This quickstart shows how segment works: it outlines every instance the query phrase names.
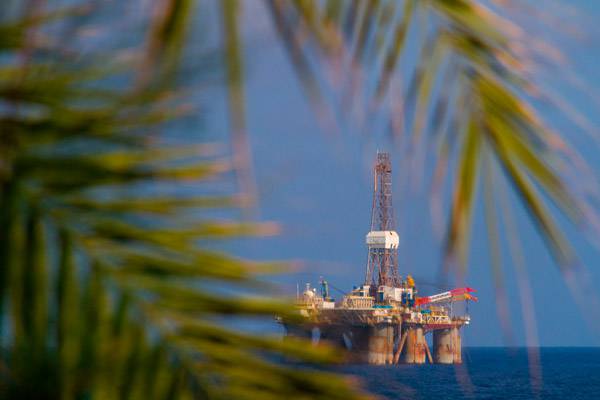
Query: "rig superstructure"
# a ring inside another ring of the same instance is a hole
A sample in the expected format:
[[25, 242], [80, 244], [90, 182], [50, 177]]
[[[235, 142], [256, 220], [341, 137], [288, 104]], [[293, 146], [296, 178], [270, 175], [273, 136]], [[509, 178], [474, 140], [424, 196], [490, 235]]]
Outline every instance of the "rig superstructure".
[[[456, 316], [452, 314], [452, 302], [478, 300], [471, 294], [475, 291], [468, 287], [455, 289], [427, 297], [418, 297], [414, 279], [409, 275], [403, 280], [398, 271], [398, 254], [399, 236], [395, 230], [392, 202], [392, 170], [389, 153], [378, 153], [374, 169], [374, 188], [370, 230], [366, 236], [368, 256], [364, 283], [345, 295], [338, 303], [330, 296], [328, 283], [322, 279], [319, 293], [307, 283], [303, 294], [298, 293], [297, 306], [298, 310], [304, 318], [304, 322], [292, 324], [282, 320], [286, 335], [324, 340], [348, 349], [353, 362], [376, 364], [423, 364], [427, 360], [431, 363], [453, 364], [462, 363], [460, 329], [471, 321], [468, 315]], [[426, 334], [432, 332], [433, 353], [429, 347]]]

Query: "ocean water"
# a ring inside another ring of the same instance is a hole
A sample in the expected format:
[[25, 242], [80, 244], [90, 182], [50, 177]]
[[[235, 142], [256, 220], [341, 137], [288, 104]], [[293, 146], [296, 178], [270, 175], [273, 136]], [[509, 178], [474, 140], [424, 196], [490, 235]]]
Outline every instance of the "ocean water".
[[533, 353], [532, 361], [539, 355], [539, 362], [529, 362], [528, 350], [524, 348], [464, 348], [463, 353], [463, 364], [459, 366], [443, 365], [351, 366], [344, 368], [345, 372], [358, 376], [369, 390], [385, 399], [563, 399], [575, 400], [579, 399], [600, 400], [600, 348], [541, 348]]

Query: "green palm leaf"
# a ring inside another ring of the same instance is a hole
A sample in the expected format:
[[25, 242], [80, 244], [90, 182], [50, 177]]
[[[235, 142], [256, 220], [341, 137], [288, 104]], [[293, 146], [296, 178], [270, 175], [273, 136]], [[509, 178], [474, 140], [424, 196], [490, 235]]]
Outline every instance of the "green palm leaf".
[[[207, 208], [228, 210], [243, 205], [237, 193], [211, 191], [211, 182], [225, 182], [236, 161], [211, 151], [210, 146], [169, 145], [169, 125], [185, 119], [189, 92], [181, 86], [180, 69], [187, 28], [192, 22], [192, 1], [166, 0], [156, 5], [162, 10], [149, 23], [132, 61], [96, 65], [97, 55], [80, 53], [67, 42], [57, 49], [39, 47], [23, 38], [50, 28], [45, 24], [58, 18], [53, 14], [0, 25], [0, 31], [12, 33], [14, 40], [0, 42], [0, 100], [7, 105], [0, 113], [0, 261], [0, 310], [10, 310], [0, 320], [9, 320], [2, 331], [4, 370], [0, 379], [0, 398], [121, 398], [125, 399], [206, 398], [309, 398], [351, 399], [365, 397], [342, 378], [310, 369], [311, 364], [340, 361], [339, 354], [328, 348], [313, 348], [300, 341], [284, 341], [245, 332], [236, 318], [251, 318], [271, 322], [274, 314], [290, 315], [290, 304], [273, 299], [275, 291], [255, 274], [283, 269], [278, 263], [249, 262], [212, 249], [213, 241], [276, 233], [277, 226], [208, 217]], [[236, 1], [224, 4], [227, 27], [236, 29]], [[81, 16], [62, 13], [58, 20], [79, 30]], [[26, 64], [17, 64], [14, 54], [29, 45]], [[285, 363], [285, 358], [306, 364], [309, 369], [302, 372]], [[229, 71], [230, 81], [241, 83], [241, 67]], [[231, 95], [243, 114], [242, 95], [233, 88]], [[235, 58], [235, 32], [228, 47]], [[243, 130], [243, 120], [234, 123], [234, 129]], [[78, 54], [73, 59], [67, 49]]]
[[[554, 134], [541, 122], [533, 107], [536, 100], [529, 95], [540, 91], [526, 74], [532, 58], [519, 49], [527, 46], [515, 25], [496, 14], [484, 4], [475, 0], [466, 0], [310, 2], [285, 2], [272, 0], [265, 3], [274, 11], [274, 23], [295, 67], [306, 65], [299, 70], [300, 78], [310, 93], [323, 93], [333, 88], [324, 77], [319, 76], [302, 60], [314, 58], [325, 68], [330, 64], [341, 66], [350, 58], [354, 69], [364, 76], [363, 66], [370, 75], [360, 83], [365, 85], [357, 107], [377, 107], [366, 125], [368, 130], [382, 117], [393, 130], [398, 114], [389, 96], [402, 97], [408, 113], [405, 117], [411, 132], [399, 132], [410, 138], [410, 148], [441, 149], [441, 153], [430, 151], [424, 155], [419, 151], [401, 156], [421, 158], [412, 176], [425, 176], [423, 159], [441, 160], [438, 168], [455, 167], [454, 195], [450, 201], [445, 252], [448, 261], [466, 264], [468, 235], [481, 178], [478, 153], [489, 152], [502, 164], [505, 176], [530, 212], [533, 220], [561, 265], [572, 264], [575, 260], [567, 241], [559, 232], [555, 217], [546, 206], [546, 196], [576, 224], [583, 224], [582, 211], [588, 201], [570, 190], [561, 177], [560, 158], [576, 170], [576, 161], [572, 149], [557, 148]], [[405, 94], [397, 95], [394, 80], [401, 80], [406, 76], [412, 76]], [[441, 135], [451, 146], [431, 146], [421, 143]], [[294, 32], [306, 32], [303, 42], [289, 40]], [[456, 105], [464, 102], [460, 99], [468, 99], [468, 109]], [[477, 123], [465, 122], [465, 115], [477, 119]], [[487, 140], [492, 146], [471, 145]], [[350, 85], [356, 85], [360, 78], [351, 78]], [[344, 98], [341, 107], [352, 109]], [[447, 173], [444, 179], [452, 179], [453, 173]], [[356, 36], [350, 26], [358, 26]], [[436, 181], [444, 177], [436, 172]], [[313, 103], [318, 96], [308, 96]], [[354, 45], [354, 52], [345, 51]], [[544, 61], [550, 63], [551, 53]], [[456, 165], [445, 160], [457, 160]]]

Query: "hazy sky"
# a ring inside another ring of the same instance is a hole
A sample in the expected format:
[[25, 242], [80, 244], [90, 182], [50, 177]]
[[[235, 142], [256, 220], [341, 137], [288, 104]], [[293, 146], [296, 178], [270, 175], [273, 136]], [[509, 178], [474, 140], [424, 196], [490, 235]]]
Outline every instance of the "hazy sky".
[[[364, 239], [369, 227], [372, 192], [371, 167], [377, 148], [391, 151], [396, 174], [394, 193], [398, 230], [401, 237], [400, 271], [403, 276], [411, 272], [418, 282], [435, 282], [440, 265], [440, 240], [433, 235], [427, 198], [401, 189], [399, 155], [379, 131], [363, 135], [356, 132], [328, 133], [320, 130], [280, 44], [275, 39], [267, 20], [256, 10], [257, 4], [249, 4], [254, 11], [248, 27], [249, 78], [247, 90], [249, 128], [260, 199], [261, 219], [279, 222], [285, 231], [278, 237], [256, 241], [243, 241], [235, 246], [239, 254], [258, 259], [302, 260], [303, 272], [284, 279], [291, 294], [295, 292], [296, 280], [302, 285], [306, 281], [317, 282], [321, 274], [335, 286], [347, 290], [363, 281], [367, 252]], [[525, 212], [517, 207], [517, 219], [531, 284], [539, 343], [546, 346], [579, 346], [600, 345], [600, 335], [586, 321], [600, 318], [600, 310], [591, 308], [586, 299], [583, 307], [577, 306], [565, 283]], [[474, 227], [468, 278], [468, 285], [478, 290], [479, 302], [469, 305], [473, 323], [464, 331], [464, 343], [472, 346], [505, 344], [498, 320], [480, 197]], [[563, 49], [576, 66], [589, 88], [600, 88], [599, 60], [600, 40], [586, 40], [580, 45]], [[514, 337], [510, 344], [522, 345], [526, 344], [517, 282], [509, 256], [505, 254], [503, 262]], [[589, 272], [591, 285], [600, 287], [600, 252], [571, 228], [564, 224]], [[595, 123], [594, 106], [585, 98], [568, 89], [569, 83], [558, 81], [556, 87]], [[211, 127], [222, 133], [226, 132], [223, 92], [211, 104]], [[595, 169], [600, 172], [598, 149], [581, 142]], [[600, 6], [593, 2], [578, 1], [586, 15], [600, 15]], [[442, 290], [420, 284], [421, 294], [430, 294]], [[560, 80], [562, 76], [554, 75], [547, 78]], [[555, 115], [543, 115], [552, 120]]]

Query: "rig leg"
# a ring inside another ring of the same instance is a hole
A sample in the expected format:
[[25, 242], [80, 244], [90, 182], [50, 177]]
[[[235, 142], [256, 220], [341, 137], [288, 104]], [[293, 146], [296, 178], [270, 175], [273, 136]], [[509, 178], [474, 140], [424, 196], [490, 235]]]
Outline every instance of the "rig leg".
[[385, 363], [388, 364], [392, 364], [393, 362], [393, 354], [395, 342], [395, 329], [394, 325], [388, 324], [387, 329], [387, 333], [385, 353]]
[[402, 362], [412, 364], [421, 364], [425, 363], [426, 352], [425, 339], [422, 327], [418, 326], [416, 327], [411, 327], [406, 330], [407, 336], [406, 342], [402, 354]]
[[372, 333], [369, 342], [368, 364], [391, 364], [393, 357], [393, 346], [394, 344], [393, 325], [389, 324], [377, 324], [371, 327]]
[[439, 330], [434, 330], [433, 335], [434, 362], [440, 364], [454, 364], [454, 348], [455, 342], [454, 337], [454, 333], [453, 329], [443, 329]]
[[452, 333], [454, 345], [454, 364], [461, 364], [462, 362], [462, 346], [460, 332], [458, 327], [454, 327], [452, 330]]
[[461, 350], [461, 340], [459, 328], [455, 327], [454, 328], [438, 330], [434, 331], [433, 337], [434, 349], [434, 359], [435, 363], [444, 364], [458, 364], [462, 363]]
[[351, 345], [350, 350], [350, 358], [352, 362], [361, 363], [369, 363], [370, 331], [369, 326], [351, 326], [350, 329], [345, 332], [347, 338]]
[[425, 348], [428, 361], [431, 365], [433, 363], [432, 356], [429, 347], [427, 343], [427, 342], [426, 338], [423, 342], [423, 344]]
[[408, 334], [408, 330], [406, 330], [402, 333], [401, 338], [399, 344], [393, 359], [393, 364], [398, 364], [400, 357], [401, 354], [405, 344]]

